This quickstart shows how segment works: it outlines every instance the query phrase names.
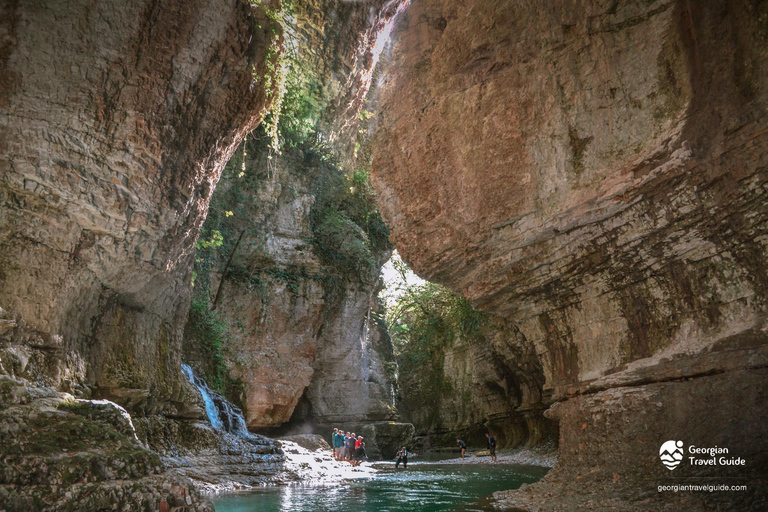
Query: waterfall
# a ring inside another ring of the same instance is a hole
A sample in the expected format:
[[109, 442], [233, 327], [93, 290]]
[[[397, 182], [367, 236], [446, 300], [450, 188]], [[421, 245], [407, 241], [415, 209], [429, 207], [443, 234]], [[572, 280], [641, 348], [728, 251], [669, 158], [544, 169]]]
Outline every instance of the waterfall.
[[187, 364], [182, 364], [182, 371], [191, 384], [195, 386], [201, 394], [205, 405], [206, 412], [212, 427], [218, 430], [222, 430], [241, 437], [249, 437], [252, 435], [248, 431], [246, 423], [241, 410], [222, 396], [209, 388], [207, 384], [200, 378], [195, 375], [193, 370]]

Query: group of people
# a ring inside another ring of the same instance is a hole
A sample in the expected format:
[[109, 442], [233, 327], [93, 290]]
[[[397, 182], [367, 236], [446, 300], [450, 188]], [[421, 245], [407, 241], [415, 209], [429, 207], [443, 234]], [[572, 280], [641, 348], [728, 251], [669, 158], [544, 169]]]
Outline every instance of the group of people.
[[[365, 444], [363, 436], [358, 436], [353, 432], [345, 432], [339, 428], [334, 428], [332, 436], [333, 444], [333, 455], [336, 461], [346, 461], [350, 462], [352, 466], [359, 466], [363, 460], [367, 460], [367, 455], [365, 449]], [[485, 435], [487, 442], [487, 450], [493, 462], [497, 462], [496, 449], [496, 439], [487, 432]], [[404, 446], [397, 453], [396, 469], [403, 462], [404, 469], [407, 468], [408, 458], [408, 449]], [[459, 447], [462, 460], [464, 460], [467, 446], [465, 442], [461, 438], [457, 437], [456, 442]]]
[[357, 437], [355, 433], [345, 432], [339, 428], [334, 428], [332, 439], [333, 439], [333, 456], [338, 461], [346, 461], [350, 462], [352, 466], [357, 466], [361, 464], [363, 460], [367, 460], [367, 455], [365, 449], [365, 443], [362, 435]]
[[[487, 442], [487, 450], [493, 462], [497, 462], [496, 449], [496, 439], [487, 432], [485, 435]], [[465, 458], [465, 454], [467, 446], [465, 442], [460, 438], [456, 437], [456, 442], [459, 447], [462, 460], [466, 459]]]

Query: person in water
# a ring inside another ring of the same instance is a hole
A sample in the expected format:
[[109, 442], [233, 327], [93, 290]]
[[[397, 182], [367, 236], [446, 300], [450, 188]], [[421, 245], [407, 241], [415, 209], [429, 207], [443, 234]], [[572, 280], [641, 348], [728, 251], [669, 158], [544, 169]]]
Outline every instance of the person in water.
[[460, 450], [462, 461], [464, 461], [465, 457], [466, 448], [467, 446], [465, 442], [461, 439], [457, 437], [456, 441], [460, 448]]
[[493, 462], [497, 462], [496, 451], [496, 441], [494, 437], [490, 435], [491, 434], [487, 432], [486, 434], [488, 451], [489, 451]]
[[404, 469], [407, 469], [408, 456], [408, 452], [407, 448], [403, 445], [402, 449], [397, 452], [397, 456], [396, 467], [397, 469], [402, 461]]

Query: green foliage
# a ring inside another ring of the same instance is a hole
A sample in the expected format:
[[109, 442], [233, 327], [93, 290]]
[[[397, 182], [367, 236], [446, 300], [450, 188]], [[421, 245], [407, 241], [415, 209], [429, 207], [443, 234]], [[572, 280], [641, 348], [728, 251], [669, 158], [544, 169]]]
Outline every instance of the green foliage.
[[273, 43], [269, 48], [266, 61], [267, 72], [264, 78], [264, 86], [268, 97], [274, 93], [274, 97], [269, 115], [264, 119], [264, 128], [266, 133], [272, 142], [271, 148], [275, 151], [280, 153], [279, 127], [286, 88], [288, 64], [284, 55], [279, 52], [279, 47], [273, 39]]
[[309, 65], [298, 58], [297, 43], [291, 35], [292, 31], [287, 27], [286, 20], [292, 14], [293, 2], [282, 2], [281, 9], [271, 9], [259, 0], [251, 0], [251, 6], [263, 8], [272, 25], [280, 25], [285, 36], [282, 48], [274, 37], [266, 55], [266, 72], [263, 78], [254, 73], [254, 82], [263, 84], [268, 98], [272, 97], [272, 106], [261, 127], [271, 142], [270, 149], [278, 154], [286, 147], [296, 147], [306, 142], [315, 132], [317, 123], [321, 114], [327, 106], [327, 101], [322, 101], [325, 96], [321, 82], [311, 73], [307, 71]]
[[326, 105], [322, 100], [323, 95], [322, 87], [315, 77], [303, 70], [301, 64], [289, 56], [286, 66], [285, 91], [280, 120], [278, 128], [280, 145], [284, 147], [291, 147], [295, 148], [307, 142], [315, 132], [320, 116]]
[[322, 154], [325, 159], [323, 169], [314, 185], [316, 198], [311, 215], [311, 227], [314, 234], [313, 241], [319, 255], [342, 274], [348, 276], [354, 275], [364, 279], [370, 279], [373, 274], [378, 273], [379, 264], [378, 257], [391, 248], [389, 241], [389, 231], [375, 205], [374, 193], [367, 173], [359, 170], [350, 176], [342, 171], [328, 154]]
[[362, 228], [352, 221], [345, 212], [331, 209], [323, 216], [314, 230], [317, 246], [326, 260], [336, 267], [352, 273], [368, 276], [374, 269], [375, 261], [368, 245], [368, 237]]
[[197, 342], [202, 358], [206, 363], [203, 377], [207, 384], [213, 389], [223, 393], [227, 380], [227, 370], [223, 353], [224, 347], [230, 335], [227, 323], [215, 312], [210, 310], [207, 299], [197, 295], [193, 300], [190, 306], [189, 317], [187, 327], [194, 338]]
[[210, 234], [210, 239], [201, 238], [197, 240], [196, 247], [197, 250], [206, 249], [216, 249], [220, 248], [223, 244], [224, 240], [222, 235], [219, 230], [212, 230]]
[[443, 365], [446, 348], [460, 341], [468, 342], [480, 338], [488, 321], [485, 315], [474, 310], [466, 299], [437, 284], [428, 283], [408, 287], [387, 313], [387, 321], [394, 346], [399, 370], [399, 387], [403, 398], [399, 404], [407, 416], [409, 409], [418, 409], [421, 414], [427, 413], [433, 420], [439, 417], [439, 402], [441, 397], [452, 392], [451, 384], [444, 378]]

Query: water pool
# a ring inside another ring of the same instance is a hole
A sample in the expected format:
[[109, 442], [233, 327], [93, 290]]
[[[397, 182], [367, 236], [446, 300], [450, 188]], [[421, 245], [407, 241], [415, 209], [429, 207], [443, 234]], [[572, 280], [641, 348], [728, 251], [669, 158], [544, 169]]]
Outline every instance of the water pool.
[[214, 500], [216, 512], [414, 512], [460, 511], [465, 512], [487, 510], [480, 499], [500, 490], [517, 488], [524, 483], [533, 483], [545, 475], [549, 468], [504, 464], [446, 464], [422, 462], [409, 463], [408, 470], [394, 469], [394, 465], [376, 466], [382, 467], [374, 477], [366, 480], [340, 482], [338, 486], [289, 486], [269, 487], [255, 491], [222, 495]]

